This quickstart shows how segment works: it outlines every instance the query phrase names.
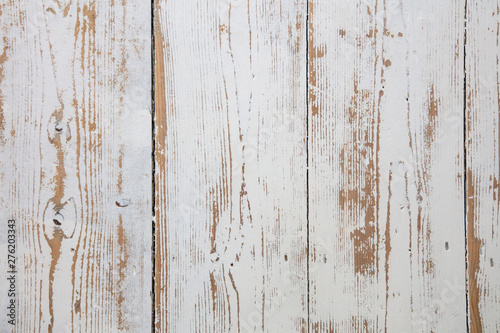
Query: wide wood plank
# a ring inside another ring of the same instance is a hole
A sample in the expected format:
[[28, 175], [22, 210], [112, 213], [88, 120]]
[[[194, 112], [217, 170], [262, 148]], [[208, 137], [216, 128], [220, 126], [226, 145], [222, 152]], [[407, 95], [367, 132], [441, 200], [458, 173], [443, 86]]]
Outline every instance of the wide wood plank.
[[155, 284], [156, 332], [302, 332], [307, 329], [306, 154], [306, 50], [305, 29], [306, 5], [304, 1], [214, 1], [210, 0], [176, 1], [157, 0], [155, 6], [156, 158], [156, 265]]
[[[7, 233], [7, 220], [15, 219], [17, 240], [16, 309], [15, 327], [2, 322], [2, 331], [33, 332], [107, 332], [126, 331], [147, 332], [151, 326], [151, 148], [151, 103], [150, 4], [142, 1], [3, 1], [0, 7], [0, 215], [2, 236]], [[5, 280], [2, 274], [0, 305], [5, 309], [8, 301]], [[1, 272], [6, 274], [6, 239], [2, 238]]]
[[500, 262], [500, 200], [499, 196], [500, 164], [500, 85], [499, 81], [500, 33], [500, 10], [498, 1], [486, 1], [468, 0], [467, 8], [466, 70], [467, 74], [466, 87], [467, 109], [466, 116], [467, 184], [466, 188], [467, 208], [468, 295], [469, 321], [470, 332], [496, 332], [500, 331]]
[[310, 0], [309, 5], [309, 118], [310, 278], [310, 332], [373, 332], [386, 331], [461, 332], [466, 329], [463, 170], [463, 22], [465, 1], [328, 1]]

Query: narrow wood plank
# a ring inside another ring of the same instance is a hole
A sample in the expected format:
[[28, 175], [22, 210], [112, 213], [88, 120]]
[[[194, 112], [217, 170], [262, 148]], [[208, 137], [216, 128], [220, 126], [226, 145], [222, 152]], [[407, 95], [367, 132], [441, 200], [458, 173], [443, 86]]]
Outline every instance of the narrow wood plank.
[[309, 139], [310, 258], [310, 332], [376, 332], [383, 331], [406, 332], [421, 331], [425, 332], [464, 331], [466, 327], [463, 171], [463, 35], [464, 1], [328, 1], [310, 0], [309, 5]]
[[[3, 329], [19, 332], [120, 331], [144, 332], [151, 329], [151, 141], [150, 4], [142, 1], [4, 1], [1, 5], [0, 72], [0, 202], [1, 234], [7, 234], [7, 219], [15, 219], [17, 231], [16, 317], [15, 326], [2, 324]], [[1, 269], [5, 272], [5, 239], [3, 239]], [[2, 307], [7, 302], [5, 284], [2, 280]]]
[[304, 1], [224, 1], [198, 0], [181, 2], [157, 0], [155, 5], [156, 101], [156, 275], [155, 280], [156, 332], [303, 332], [307, 331], [306, 208], [306, 52], [305, 29], [306, 6]]
[[469, 320], [470, 332], [496, 332], [500, 331], [500, 255], [500, 201], [499, 197], [500, 161], [500, 99], [499, 66], [500, 48], [499, 44], [500, 24], [500, 10], [498, 1], [484, 1], [468, 0], [467, 6], [466, 72], [467, 76], [466, 86], [467, 108], [466, 117], [467, 184], [466, 188], [467, 204], [467, 231]]

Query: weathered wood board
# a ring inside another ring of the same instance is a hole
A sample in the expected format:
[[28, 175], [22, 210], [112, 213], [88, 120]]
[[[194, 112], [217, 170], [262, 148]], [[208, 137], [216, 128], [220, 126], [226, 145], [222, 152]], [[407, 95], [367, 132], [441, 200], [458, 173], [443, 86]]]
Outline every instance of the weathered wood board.
[[463, 174], [463, 97], [464, 1], [313, 1], [309, 2], [308, 72], [309, 82], [309, 132], [310, 316], [310, 332], [432, 332], [462, 332], [466, 330], [465, 260]]
[[[416, 332], [500, 332], [500, 242], [499, 235], [500, 121], [500, 3], [495, 0], [353, 0], [254, 0], [130, 1], [6, 0], [0, 3], [0, 301], [2, 332]], [[8, 324], [11, 299], [15, 305], [15, 325]]]
[[[2, 331], [33, 332], [84, 332], [149, 331], [151, 326], [151, 284], [152, 188], [151, 101], [150, 4], [142, 1], [1, 1], [0, 6], [0, 181], [1, 286]], [[4, 322], [7, 305], [11, 298], [6, 297], [11, 284], [5, 282], [7, 267], [7, 222], [14, 218], [17, 242], [15, 284], [17, 314], [14, 327]]]
[[157, 0], [155, 4], [155, 55], [156, 115], [155, 124], [156, 152], [156, 266], [155, 285], [156, 331], [163, 332], [305, 332], [307, 328], [307, 310], [306, 111], [306, 1], [214, 1], [210, 0], [176, 1]]
[[499, 66], [500, 48], [499, 44], [500, 24], [500, 10], [498, 1], [487, 1], [467, 0], [466, 72], [467, 76], [465, 91], [466, 97], [466, 133], [467, 169], [466, 180], [468, 272], [468, 307], [470, 332], [500, 332], [500, 237], [500, 209], [499, 202], [500, 156], [500, 99]]

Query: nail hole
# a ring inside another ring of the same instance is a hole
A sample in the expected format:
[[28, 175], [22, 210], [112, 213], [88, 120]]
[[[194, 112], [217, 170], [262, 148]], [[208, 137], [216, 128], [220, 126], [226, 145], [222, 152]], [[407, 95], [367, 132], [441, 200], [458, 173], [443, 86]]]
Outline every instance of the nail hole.
[[220, 257], [217, 252], [215, 252], [215, 251], [211, 253], [210, 256], [210, 260], [214, 263], [219, 261]]
[[326, 265], [327, 261], [327, 257], [328, 256], [324, 255], [323, 260], [323, 261]]
[[445, 249], [448, 250], [449, 250], [449, 243], [447, 242], [445, 242]]
[[490, 266], [493, 267], [494, 267], [494, 263], [493, 258], [490, 258]]
[[74, 252], [76, 250], [73, 248], [71, 248], [71, 251]]
[[62, 133], [62, 132], [64, 128], [62, 122], [58, 121], [55, 125], [55, 129], [57, 133]]
[[285, 262], [289, 261], [288, 260], [288, 257], [285, 253], [284, 258]]
[[53, 219], [53, 223], [58, 226], [62, 225], [61, 224], [57, 219]]
[[229, 265], [232, 267], [235, 265], [232, 263]]
[[127, 207], [129, 205], [129, 201], [127, 200], [119, 200], [115, 202], [116, 206], [121, 207]]

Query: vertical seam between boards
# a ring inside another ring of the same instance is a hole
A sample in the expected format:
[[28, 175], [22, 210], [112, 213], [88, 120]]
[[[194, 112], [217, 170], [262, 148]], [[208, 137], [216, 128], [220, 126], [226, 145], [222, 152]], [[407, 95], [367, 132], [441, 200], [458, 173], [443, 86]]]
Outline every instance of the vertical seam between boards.
[[307, 233], [306, 237], [307, 247], [306, 253], [307, 257], [307, 303], [307, 332], [310, 333], [310, 261], [310, 227], [309, 214], [310, 216], [309, 207], [309, 130], [309, 62], [309, 1], [311, 0], [306, 0], [306, 20], [305, 24], [306, 36], [306, 221], [306, 225]]
[[156, 248], [156, 240], [155, 236], [156, 230], [156, 184], [156, 165], [155, 152], [156, 152], [155, 123], [156, 114], [155, 99], [155, 32], [154, 28], [155, 24], [155, 17], [154, 13], [155, 5], [155, 0], [151, 0], [151, 57], [151, 129], [152, 151], [151, 155], [152, 161], [152, 186], [151, 190], [152, 202], [151, 222], [152, 226], [152, 233], [151, 256], [152, 263], [151, 280], [151, 332], [155, 332], [156, 310], [155, 278], [156, 272], [156, 256], [155, 252]]
[[468, 230], [467, 209], [467, 199], [468, 195], [467, 190], [467, 182], [471, 180], [467, 180], [467, 102], [467, 60], [466, 55], [467, 33], [467, 0], [465, 0], [464, 7], [464, 32], [463, 61], [463, 117], [463, 168], [464, 182], [463, 186], [464, 202], [464, 221], [465, 251], [465, 286], [466, 330], [468, 332], [470, 331], [469, 324], [469, 287], [468, 264], [468, 239], [467, 234]]

